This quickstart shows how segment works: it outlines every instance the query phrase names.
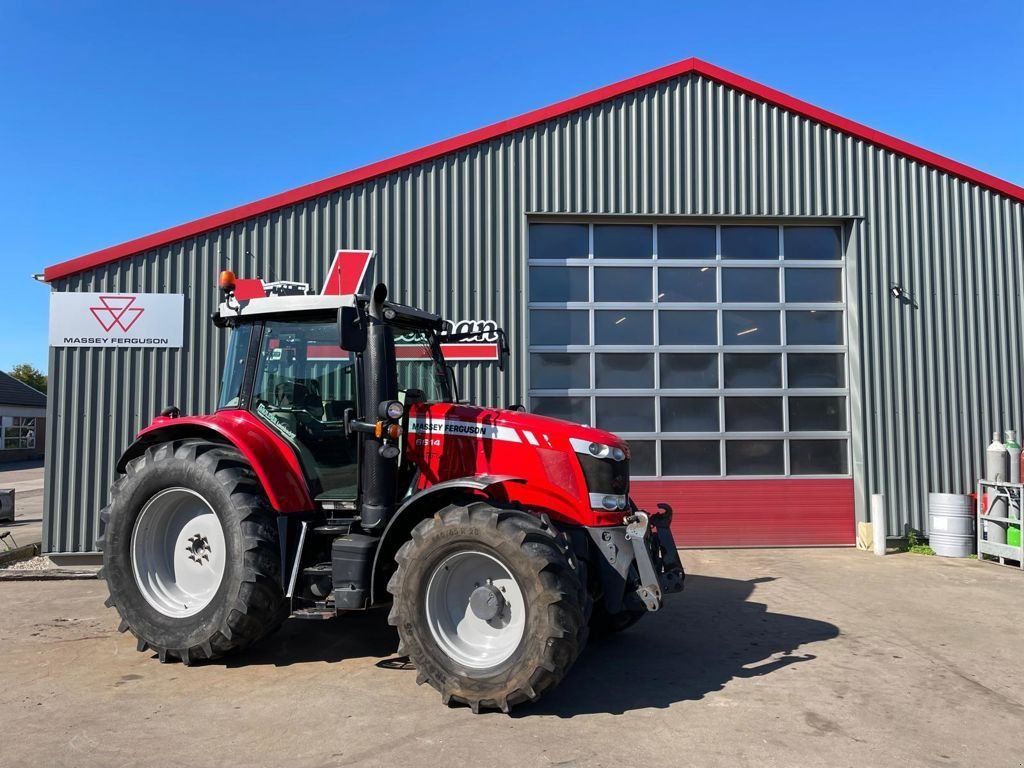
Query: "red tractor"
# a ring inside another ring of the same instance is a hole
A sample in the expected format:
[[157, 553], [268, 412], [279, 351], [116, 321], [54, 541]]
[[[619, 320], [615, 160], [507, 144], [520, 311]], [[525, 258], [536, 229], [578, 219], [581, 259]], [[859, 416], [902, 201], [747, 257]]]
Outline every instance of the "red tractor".
[[[288, 616], [319, 619], [387, 605], [400, 639], [400, 651], [445, 701], [504, 711], [537, 698], [560, 681], [585, 646], [589, 631], [619, 631], [661, 606], [664, 593], [682, 590], [684, 576], [669, 526], [672, 510], [665, 504], [656, 515], [637, 509], [629, 495], [629, 445], [609, 432], [524, 412], [523, 407], [485, 408], [461, 402], [441, 345], [466, 341], [435, 314], [387, 301], [385, 285], [377, 285], [371, 297], [310, 295], [293, 284], [278, 284], [265, 296], [241, 299], [232, 274], [224, 273], [224, 299], [212, 321], [231, 330], [218, 410], [210, 416], [184, 416], [170, 407], [141, 432], [120, 458], [109, 504], [101, 513], [104, 576], [122, 625], [161, 660], [191, 663], [222, 656], [268, 637]], [[502, 371], [509, 348], [498, 331]]]

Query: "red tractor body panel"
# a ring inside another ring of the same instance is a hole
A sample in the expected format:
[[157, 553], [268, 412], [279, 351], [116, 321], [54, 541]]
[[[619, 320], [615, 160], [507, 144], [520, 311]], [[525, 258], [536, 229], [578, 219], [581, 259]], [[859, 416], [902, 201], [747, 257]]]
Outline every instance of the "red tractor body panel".
[[624, 513], [592, 509], [586, 480], [570, 438], [619, 447], [628, 453], [626, 441], [608, 432], [520, 411], [491, 409], [452, 403], [431, 403], [410, 405], [405, 450], [407, 460], [411, 460], [419, 470], [416, 491], [424, 490], [437, 483], [462, 477], [486, 475], [514, 476], [526, 481], [503, 483], [500, 488], [502, 500], [520, 504], [535, 513], [547, 512], [555, 521], [591, 526], [620, 525]]
[[160, 416], [138, 434], [136, 444], [160, 433], [160, 439], [174, 439], [180, 436], [200, 434], [204, 431], [213, 431], [234, 445], [249, 461], [257, 475], [274, 510], [280, 513], [310, 511], [315, 508], [298, 457], [282, 438], [250, 412], [242, 410], [223, 410], [211, 415], [172, 418]]

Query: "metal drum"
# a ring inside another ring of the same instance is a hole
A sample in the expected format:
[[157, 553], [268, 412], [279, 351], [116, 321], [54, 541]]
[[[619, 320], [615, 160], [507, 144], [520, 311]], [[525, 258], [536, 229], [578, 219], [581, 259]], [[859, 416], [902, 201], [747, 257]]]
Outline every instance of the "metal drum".
[[974, 506], [972, 498], [967, 495], [939, 493], [929, 493], [929, 544], [936, 554], [942, 556], [963, 558], [975, 553], [975, 529]]

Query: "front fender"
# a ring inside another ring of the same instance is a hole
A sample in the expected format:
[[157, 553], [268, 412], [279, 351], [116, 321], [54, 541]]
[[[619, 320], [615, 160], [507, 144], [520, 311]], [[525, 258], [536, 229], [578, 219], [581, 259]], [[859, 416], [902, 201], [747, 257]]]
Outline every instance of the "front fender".
[[257, 476], [273, 509], [280, 513], [310, 511], [315, 508], [298, 457], [282, 438], [248, 411], [225, 410], [209, 416], [169, 418], [161, 416], [140, 432], [134, 441], [122, 454], [117, 463], [117, 472], [125, 473], [127, 464], [154, 444], [192, 437], [207, 439], [232, 445], [247, 459]]
[[501, 494], [494, 492], [496, 488], [511, 483], [527, 483], [526, 479], [514, 476], [503, 476], [487, 475], [458, 478], [437, 483], [415, 494], [406, 500], [391, 518], [382, 535], [374, 557], [372, 573], [370, 604], [376, 604], [385, 600], [387, 582], [393, 572], [394, 558], [402, 544], [408, 539], [413, 528], [420, 522], [446, 506], [468, 496], [477, 496], [481, 498], [502, 501]]

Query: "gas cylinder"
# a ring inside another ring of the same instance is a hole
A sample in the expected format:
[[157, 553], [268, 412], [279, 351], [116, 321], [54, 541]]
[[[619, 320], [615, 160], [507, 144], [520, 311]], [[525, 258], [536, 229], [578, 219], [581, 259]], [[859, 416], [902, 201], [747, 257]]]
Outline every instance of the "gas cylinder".
[[[1006, 441], [1004, 446], [1007, 450], [1009, 463], [1008, 478], [1011, 483], [1019, 483], [1021, 478], [1020, 467], [1021, 445], [1017, 442], [1015, 430], [1008, 430], [1005, 435]], [[1009, 512], [1008, 516], [1012, 519], [1021, 520], [1021, 498], [1017, 492], [1013, 491], [1010, 495]], [[1021, 529], [1019, 525], [1009, 524], [1007, 531], [1007, 545], [1020, 547]]]
[[1004, 445], [1008, 454], [1008, 480], [1012, 483], [1019, 483], [1021, 476], [1020, 462], [1021, 450], [1021, 445], [1017, 442], [1015, 430], [1008, 430], [1005, 434], [1006, 441]]
[[[992, 441], [986, 451], [986, 468], [985, 479], [991, 482], [1006, 482], [1008, 475], [1008, 451], [1001, 441], [999, 432], [994, 432]], [[986, 521], [987, 539], [991, 543], [1006, 544], [1006, 523], [990, 521]], [[990, 491], [988, 497], [987, 514], [996, 517], [1007, 517], [1007, 510], [1005, 501]]]

